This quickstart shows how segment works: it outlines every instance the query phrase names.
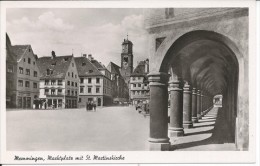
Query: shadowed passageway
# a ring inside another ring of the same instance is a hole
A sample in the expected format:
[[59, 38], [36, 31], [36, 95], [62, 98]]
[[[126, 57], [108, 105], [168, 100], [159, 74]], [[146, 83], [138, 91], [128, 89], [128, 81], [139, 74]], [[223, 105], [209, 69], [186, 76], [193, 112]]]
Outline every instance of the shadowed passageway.
[[195, 123], [193, 128], [189, 129], [185, 129], [185, 133], [184, 137], [180, 137], [175, 139], [174, 141], [174, 145], [171, 146], [171, 150], [180, 150], [178, 151], [187, 150], [187, 151], [194, 150], [209, 150], [216, 151], [221, 150], [234, 151], [235, 149], [235, 143], [232, 142], [232, 138], [224, 115], [225, 115], [224, 109], [220, 108], [214, 107], [201, 119], [200, 118], [199, 123]]

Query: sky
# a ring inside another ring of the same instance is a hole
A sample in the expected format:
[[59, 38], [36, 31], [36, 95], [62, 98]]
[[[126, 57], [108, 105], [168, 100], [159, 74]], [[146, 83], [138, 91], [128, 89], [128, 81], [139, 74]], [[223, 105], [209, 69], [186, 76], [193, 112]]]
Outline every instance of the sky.
[[107, 8], [91, 9], [87, 8], [71, 9], [61, 9], [49, 8], [40, 9], [27, 8], [17, 9], [19, 8], [7, 9], [7, 20], [6, 29], [13, 45], [21, 45], [30, 44], [34, 52], [39, 57], [46, 56], [50, 56], [53, 49], [58, 57], [59, 56], [72, 54], [76, 57], [80, 56], [83, 54], [92, 54], [93, 57], [107, 66], [110, 61], [114, 62], [120, 66], [121, 58], [121, 44], [126, 37], [133, 42], [134, 67], [137, 63], [137, 61], [148, 59], [147, 48], [147, 33], [144, 27], [144, 22], [143, 9], [111, 9]]

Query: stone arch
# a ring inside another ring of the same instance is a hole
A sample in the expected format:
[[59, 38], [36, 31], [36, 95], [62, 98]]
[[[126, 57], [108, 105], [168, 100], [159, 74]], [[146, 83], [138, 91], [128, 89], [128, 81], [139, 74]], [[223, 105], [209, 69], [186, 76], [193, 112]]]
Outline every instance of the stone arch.
[[[223, 100], [227, 100], [223, 104], [226, 110], [227, 122], [229, 120], [233, 136], [233, 141], [236, 142], [238, 149], [247, 149], [248, 144], [246, 136], [240, 139], [242, 129], [244, 134], [247, 129], [246, 126], [247, 123], [241, 123], [237, 126], [239, 119], [237, 111], [241, 114], [249, 109], [247, 107], [241, 107], [244, 103], [248, 103], [248, 99], [245, 97], [241, 97], [244, 92], [248, 91], [248, 87], [244, 83], [247, 79], [247, 75], [246, 62], [244, 56], [234, 42], [226, 36], [212, 31], [198, 30], [175, 36], [170, 36], [166, 38], [155, 53], [157, 70], [161, 73], [168, 73], [170, 69], [177, 65], [178, 67], [181, 62], [182, 57], [185, 57], [185, 51], [182, 51], [185, 47], [190, 46], [190, 48], [198, 46], [195, 45], [200, 45], [201, 48], [206, 42], [212, 43], [211, 47], [217, 46], [222, 52], [206, 56], [198, 55], [194, 56], [189, 56], [191, 62], [187, 65], [191, 65], [199, 59], [202, 67], [198, 69], [197, 73], [192, 75], [194, 76], [192, 84], [200, 83], [200, 88], [211, 96], [212, 100], [214, 95], [221, 93], [223, 93]], [[203, 67], [208, 65], [209, 63], [216, 66], [208, 69], [210, 71], [205, 71]], [[221, 76], [218, 85], [215, 81], [214, 76]], [[223, 70], [218, 67], [220, 63], [224, 69]], [[180, 75], [181, 72], [176, 72], [175, 75]], [[217, 69], [216, 74], [214, 73], [214, 69]], [[204, 61], [202, 58], [203, 56], [206, 57]], [[214, 74], [211, 76], [207, 73]], [[208, 44], [204, 47], [210, 46]], [[180, 88], [175, 86], [174, 88]]]

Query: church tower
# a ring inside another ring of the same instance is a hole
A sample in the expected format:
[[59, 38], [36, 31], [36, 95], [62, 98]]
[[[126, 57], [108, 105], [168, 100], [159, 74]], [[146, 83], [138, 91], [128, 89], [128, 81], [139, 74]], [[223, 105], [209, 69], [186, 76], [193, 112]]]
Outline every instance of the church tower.
[[123, 43], [122, 44], [121, 62], [121, 74], [124, 78], [126, 83], [129, 83], [131, 73], [133, 72], [133, 44], [129, 39], [128, 41], [128, 36], [127, 34], [127, 39], [124, 39]]

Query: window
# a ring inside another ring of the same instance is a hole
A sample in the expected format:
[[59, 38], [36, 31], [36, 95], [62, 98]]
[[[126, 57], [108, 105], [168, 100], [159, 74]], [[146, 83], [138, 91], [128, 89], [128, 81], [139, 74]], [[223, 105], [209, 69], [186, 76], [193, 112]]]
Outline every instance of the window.
[[75, 73], [75, 78], [77, 78], [77, 75]]
[[136, 87], [136, 84], [133, 84], [133, 87]]
[[70, 85], [70, 81], [67, 81], [67, 85]]
[[12, 73], [13, 73], [13, 65], [8, 65], [7, 72]]
[[53, 74], [53, 70], [51, 69], [47, 69], [47, 75]]
[[19, 73], [22, 74], [23, 74], [23, 68], [21, 67], [19, 67]]
[[25, 82], [25, 87], [29, 87], [28, 88], [30, 87], [30, 82], [28, 81]]
[[51, 95], [55, 95], [55, 89], [52, 89], [51, 91]]
[[33, 83], [33, 88], [37, 88], [37, 83]]
[[62, 85], [62, 80], [58, 80], [58, 85]]
[[100, 87], [96, 87], [96, 93], [100, 93]]
[[81, 102], [81, 98], [79, 98], [79, 104]]
[[26, 61], [24, 57], [23, 61], [24, 59], [24, 63]]
[[92, 92], [92, 87], [88, 87], [88, 93], [92, 93], [91, 90]]
[[45, 80], [45, 85], [49, 85], [49, 80]]
[[55, 85], [56, 84], [56, 80], [51, 80], [51, 85]]
[[80, 93], [83, 93], [84, 91], [84, 87], [82, 85], [80, 88]]
[[[28, 64], [31, 64], [31, 60], [32, 59], [28, 58]], [[30, 52], [30, 51], [29, 50], [29, 52]]]
[[80, 83], [84, 83], [84, 78], [80, 78]]
[[30, 75], [30, 69], [26, 69], [26, 75]]
[[77, 82], [75, 82], [75, 87], [77, 87]]
[[90, 78], [88, 78], [88, 83], [91, 83], [92, 79]]
[[35, 65], [35, 61], [33, 61], [33, 65]]
[[74, 91], [72, 89], [71, 93], [73, 97], [74, 95]]
[[45, 89], [45, 95], [49, 93], [49, 89]]
[[37, 77], [37, 71], [34, 71], [34, 77]]
[[70, 73], [68, 71], [68, 76], [70, 76]]
[[75, 91], [75, 96], [77, 96], [77, 91]]
[[21, 87], [23, 87], [23, 80], [18, 80], [18, 85]]
[[62, 89], [58, 89], [58, 94], [61, 94], [62, 93]]
[[72, 77], [74, 77], [74, 73], [72, 71]]
[[138, 84], [138, 87], [141, 87], [141, 84]]
[[74, 86], [74, 82], [71, 82], [71, 86]]
[[99, 84], [100, 82], [100, 78], [96, 78], [96, 83]]
[[135, 77], [132, 77], [133, 82], [135, 79]]
[[67, 95], [70, 95], [70, 90], [67, 90]]
[[[74, 63], [72, 63], [72, 67], [74, 67]], [[72, 75], [72, 77], [73, 77], [73, 76]]]

